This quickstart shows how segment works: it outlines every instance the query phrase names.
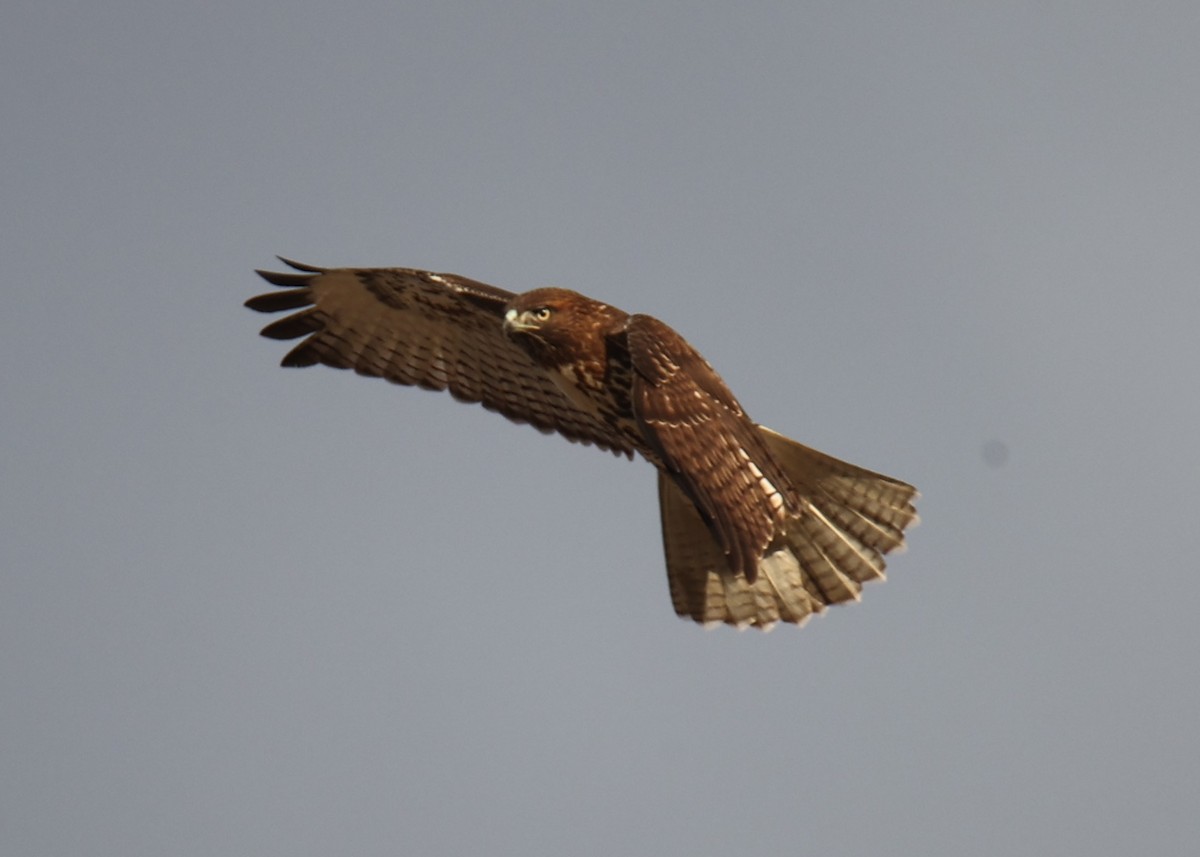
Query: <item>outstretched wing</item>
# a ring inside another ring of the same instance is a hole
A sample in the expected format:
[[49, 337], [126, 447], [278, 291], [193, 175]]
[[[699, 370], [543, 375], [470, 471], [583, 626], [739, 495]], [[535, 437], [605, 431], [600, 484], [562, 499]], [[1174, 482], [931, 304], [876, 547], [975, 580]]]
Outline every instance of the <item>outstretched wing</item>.
[[246, 300], [245, 306], [264, 313], [299, 310], [264, 327], [263, 336], [284, 341], [304, 337], [282, 360], [284, 366], [311, 366], [319, 363], [426, 389], [447, 391], [463, 402], [477, 402], [517, 423], [528, 423], [546, 433], [556, 432], [571, 440], [632, 456], [630, 442], [595, 417], [571, 404], [542, 369], [503, 335], [503, 311], [513, 293], [462, 277], [403, 268], [325, 269], [280, 259], [301, 273], [257, 272], [269, 283], [284, 288]]

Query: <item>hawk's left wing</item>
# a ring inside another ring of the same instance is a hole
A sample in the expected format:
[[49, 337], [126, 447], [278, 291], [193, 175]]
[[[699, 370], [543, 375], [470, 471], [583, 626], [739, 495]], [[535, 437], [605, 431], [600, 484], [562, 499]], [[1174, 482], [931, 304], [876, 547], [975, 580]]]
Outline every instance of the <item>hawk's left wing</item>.
[[792, 441], [752, 422], [717, 374], [690, 345], [666, 325], [646, 316], [632, 316], [627, 326], [627, 345], [634, 370], [633, 407], [645, 440], [661, 462], [659, 490], [669, 583], [676, 612], [699, 621], [768, 627], [778, 621], [800, 623], [829, 604], [858, 599], [863, 582], [884, 578], [884, 554], [903, 546], [903, 530], [916, 520], [914, 488], [900, 481], [859, 468]]
[[625, 330], [633, 370], [633, 409], [646, 441], [710, 527], [735, 573], [740, 572], [752, 583], [756, 577], [759, 562], [783, 522], [792, 491], [786, 476], [766, 449], [758, 431], [726, 385], [702, 356], [673, 329], [648, 315], [631, 315]]

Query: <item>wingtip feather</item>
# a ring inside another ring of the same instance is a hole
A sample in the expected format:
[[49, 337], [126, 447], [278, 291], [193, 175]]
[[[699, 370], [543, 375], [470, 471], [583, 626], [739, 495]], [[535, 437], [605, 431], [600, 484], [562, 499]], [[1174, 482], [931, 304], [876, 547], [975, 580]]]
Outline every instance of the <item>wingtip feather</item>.
[[270, 292], [252, 297], [244, 302], [244, 306], [258, 312], [270, 313], [303, 308], [312, 305], [312, 299], [310, 291], [304, 287], [280, 292]]
[[327, 269], [302, 263], [277, 255], [276, 258], [286, 265], [298, 271], [313, 273], [324, 273]]
[[283, 340], [295, 339], [321, 330], [322, 323], [313, 310], [309, 310], [282, 318], [262, 328], [261, 335], [270, 339]]
[[255, 273], [272, 285], [283, 287], [300, 287], [308, 285], [313, 279], [314, 275], [310, 273], [300, 274], [288, 272], [276, 272], [256, 269]]

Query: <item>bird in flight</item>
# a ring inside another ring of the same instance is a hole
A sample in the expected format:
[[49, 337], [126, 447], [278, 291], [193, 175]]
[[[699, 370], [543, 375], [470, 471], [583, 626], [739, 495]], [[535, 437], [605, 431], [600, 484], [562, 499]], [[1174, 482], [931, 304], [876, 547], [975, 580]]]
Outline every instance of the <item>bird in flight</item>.
[[904, 529], [917, 520], [914, 487], [826, 455], [753, 422], [716, 372], [682, 336], [652, 316], [628, 313], [569, 290], [548, 287], [515, 293], [459, 276], [404, 268], [321, 268], [280, 259], [295, 272], [256, 272], [278, 290], [250, 298], [244, 305], [262, 313], [296, 311], [264, 327], [262, 335], [276, 340], [302, 339], [283, 357], [282, 366], [327, 365], [430, 390], [445, 390], [462, 402], [477, 402], [511, 420], [631, 458], [635, 452], [657, 467], [660, 511], [670, 593], [677, 615], [703, 623], [768, 629], [778, 622], [801, 624], [830, 605], [859, 599], [863, 583], [884, 578], [884, 555], [904, 546]]

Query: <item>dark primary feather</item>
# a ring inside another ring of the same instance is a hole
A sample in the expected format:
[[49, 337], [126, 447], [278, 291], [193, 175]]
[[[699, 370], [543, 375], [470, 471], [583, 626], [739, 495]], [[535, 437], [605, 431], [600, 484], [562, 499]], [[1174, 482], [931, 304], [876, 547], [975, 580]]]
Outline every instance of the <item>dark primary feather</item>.
[[[322, 273], [327, 269], [298, 262], [278, 255], [277, 258], [286, 265], [298, 271], [313, 273]], [[279, 276], [289, 276], [285, 274]], [[260, 274], [264, 273], [259, 271]]]
[[305, 288], [295, 288], [290, 290], [264, 294], [250, 299], [244, 304], [248, 307], [257, 311], [267, 313], [285, 311], [310, 306], [312, 302], [310, 292]]

